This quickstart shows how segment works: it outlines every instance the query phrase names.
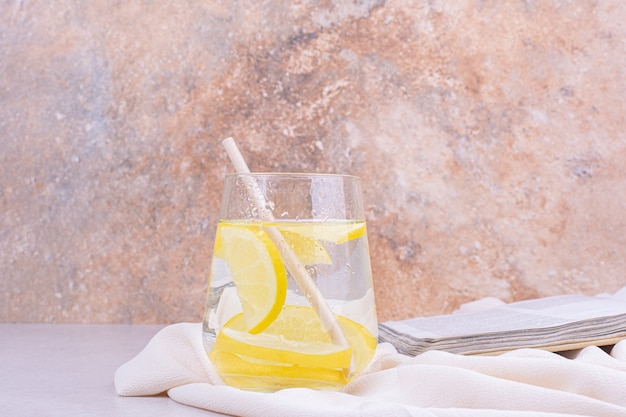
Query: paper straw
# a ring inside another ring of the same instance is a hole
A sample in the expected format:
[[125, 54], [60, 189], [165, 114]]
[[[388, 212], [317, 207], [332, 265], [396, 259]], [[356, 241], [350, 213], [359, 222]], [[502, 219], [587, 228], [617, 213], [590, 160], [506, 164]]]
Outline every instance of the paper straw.
[[[284, 264], [287, 269], [302, 290], [306, 297], [317, 314], [335, 345], [348, 347], [349, 345], [344, 333], [330, 307], [310, 276], [278, 229], [272, 226], [263, 227], [278, 249]], [[265, 199], [254, 178], [244, 176], [242, 179], [247, 190], [254, 202], [261, 218], [265, 222], [271, 223], [275, 220], [272, 212], [267, 208]], [[229, 137], [222, 142], [225, 149], [237, 173], [251, 173], [233, 138]]]

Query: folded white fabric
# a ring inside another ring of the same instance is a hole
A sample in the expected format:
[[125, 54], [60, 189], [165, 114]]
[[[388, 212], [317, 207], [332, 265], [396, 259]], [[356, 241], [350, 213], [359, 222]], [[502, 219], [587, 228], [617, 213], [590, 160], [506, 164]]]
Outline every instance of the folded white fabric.
[[374, 362], [365, 372], [339, 392], [304, 389], [287, 389], [273, 393], [248, 392], [224, 385], [206, 355], [201, 341], [201, 324], [181, 323], [166, 327], [157, 334], [138, 355], [117, 369], [114, 380], [117, 393], [122, 396], [147, 396], [167, 392], [170, 398], [180, 403], [229, 415], [251, 417], [309, 416], [313, 417], [352, 416], [505, 417], [626, 416], [626, 341], [619, 342], [609, 354], [596, 347], [588, 347], [567, 358], [557, 354], [533, 349], [523, 349], [491, 357], [455, 355], [440, 351], [430, 351], [415, 357], [402, 356], [388, 343], [379, 344]]

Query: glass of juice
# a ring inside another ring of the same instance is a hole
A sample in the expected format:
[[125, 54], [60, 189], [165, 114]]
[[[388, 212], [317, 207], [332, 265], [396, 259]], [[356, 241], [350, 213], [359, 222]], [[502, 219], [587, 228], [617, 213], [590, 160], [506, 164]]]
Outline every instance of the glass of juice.
[[226, 175], [215, 240], [203, 326], [203, 340], [208, 356], [226, 384], [248, 390], [269, 392], [291, 387], [338, 390], [362, 371], [372, 359], [377, 343], [377, 323], [365, 219], [359, 177], [346, 175], [291, 173], [248, 173]]

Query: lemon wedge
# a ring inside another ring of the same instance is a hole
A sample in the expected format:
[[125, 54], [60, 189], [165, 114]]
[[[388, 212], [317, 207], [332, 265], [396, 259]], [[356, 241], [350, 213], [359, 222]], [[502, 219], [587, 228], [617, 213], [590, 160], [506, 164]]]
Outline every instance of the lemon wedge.
[[242, 307], [246, 331], [252, 334], [260, 333], [271, 324], [279, 314], [285, 302], [287, 287], [287, 275], [278, 250], [261, 226], [254, 227], [249, 225], [244, 227], [234, 224], [220, 223], [217, 230], [215, 250], [216, 254], [225, 260], [231, 272]]

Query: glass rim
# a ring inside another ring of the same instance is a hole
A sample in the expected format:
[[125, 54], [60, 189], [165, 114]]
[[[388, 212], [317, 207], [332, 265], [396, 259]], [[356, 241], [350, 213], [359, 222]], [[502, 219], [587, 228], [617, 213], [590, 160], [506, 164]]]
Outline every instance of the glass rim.
[[224, 176], [227, 178], [240, 177], [275, 177], [292, 178], [296, 179], [301, 178], [334, 178], [338, 179], [340, 178], [360, 181], [360, 177], [355, 175], [349, 174], [325, 173], [292, 172], [252, 172], [248, 173], [228, 173]]

